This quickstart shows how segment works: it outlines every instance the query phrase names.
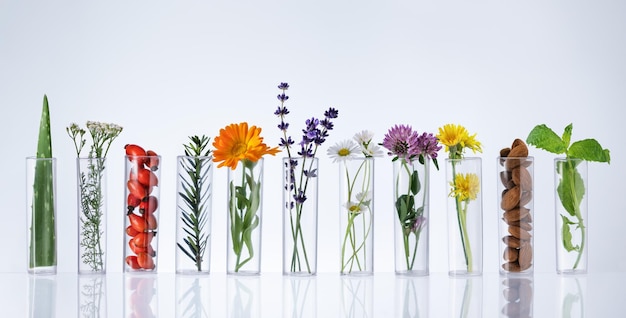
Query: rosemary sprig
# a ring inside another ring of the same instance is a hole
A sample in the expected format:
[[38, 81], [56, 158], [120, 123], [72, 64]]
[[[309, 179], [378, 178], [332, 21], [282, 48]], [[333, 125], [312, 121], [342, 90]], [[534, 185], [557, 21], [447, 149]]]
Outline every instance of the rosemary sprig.
[[[80, 202], [82, 214], [79, 218], [81, 224], [79, 245], [85, 249], [80, 257], [83, 263], [89, 265], [93, 271], [100, 271], [104, 269], [104, 247], [101, 239], [104, 234], [102, 223], [104, 213], [103, 208], [105, 199], [102, 187], [102, 182], [104, 175], [106, 156], [112, 142], [121, 132], [123, 128], [118, 125], [89, 121], [86, 124], [92, 140], [88, 156], [87, 173], [81, 171], [78, 179], [80, 191]], [[86, 131], [73, 122], [66, 130], [69, 136], [73, 140], [78, 158], [86, 143], [84, 136]]]
[[182, 230], [187, 234], [182, 242], [177, 243], [178, 248], [195, 263], [197, 271], [202, 271], [202, 263], [210, 234], [206, 234], [205, 227], [208, 221], [208, 216], [207, 209], [211, 207], [204, 205], [211, 194], [210, 187], [211, 185], [208, 176], [212, 163], [209, 157], [211, 153], [211, 149], [206, 149], [208, 145], [210, 138], [203, 135], [202, 137], [194, 136], [190, 136], [191, 143], [184, 145], [186, 159], [181, 163], [186, 174], [178, 174], [182, 184], [182, 190], [178, 194], [184, 203], [183, 207], [179, 204], [178, 208], [181, 212], [181, 220], [184, 225]]

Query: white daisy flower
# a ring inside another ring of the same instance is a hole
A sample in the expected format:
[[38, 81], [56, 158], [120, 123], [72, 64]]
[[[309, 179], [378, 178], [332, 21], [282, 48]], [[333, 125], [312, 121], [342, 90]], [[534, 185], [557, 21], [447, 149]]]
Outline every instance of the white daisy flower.
[[385, 154], [384, 153], [382, 149], [379, 145], [372, 143], [371, 143], [367, 145], [368, 146], [363, 145], [360, 147], [363, 154], [367, 157], [381, 157]]
[[370, 203], [372, 199], [372, 195], [371, 191], [364, 191], [366, 192], [361, 192], [356, 194], [356, 198], [362, 205], [369, 206]]
[[352, 159], [356, 157], [358, 148], [354, 141], [350, 140], [345, 140], [339, 142], [332, 146], [328, 149], [327, 153], [329, 157], [333, 159], [333, 162], [339, 162]]
[[360, 132], [355, 134], [353, 138], [359, 145], [369, 144], [373, 138], [374, 133], [370, 131], [366, 130], [364, 130]]
[[359, 214], [365, 211], [365, 205], [362, 204], [358, 202], [354, 202], [350, 201], [343, 205], [348, 211], [349, 213], [358, 214]]

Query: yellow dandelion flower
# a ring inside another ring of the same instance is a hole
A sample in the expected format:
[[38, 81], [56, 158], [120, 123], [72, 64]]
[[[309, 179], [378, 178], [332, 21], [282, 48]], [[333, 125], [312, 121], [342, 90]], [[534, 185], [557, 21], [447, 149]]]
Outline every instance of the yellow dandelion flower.
[[481, 143], [476, 140], [476, 134], [470, 135], [466, 128], [460, 125], [452, 124], [447, 124], [439, 128], [436, 138], [440, 141], [439, 142], [445, 146], [445, 151], [449, 153], [449, 157], [453, 159], [458, 159], [463, 157], [463, 152], [465, 148], [469, 148], [474, 152], [482, 152]]
[[263, 137], [260, 138], [261, 128], [253, 125], [249, 127], [247, 121], [239, 124], [230, 124], [224, 128], [220, 129], [219, 136], [215, 137], [212, 145], [216, 149], [213, 153], [213, 162], [221, 162], [217, 167], [227, 166], [234, 170], [237, 166], [238, 162], [242, 160], [248, 160], [254, 162], [258, 161], [263, 155], [268, 154], [274, 155], [279, 152], [278, 147], [270, 148], [263, 141]]
[[452, 187], [449, 195], [452, 197], [457, 197], [461, 201], [472, 200], [476, 199], [478, 194], [480, 191], [480, 180], [476, 174], [472, 173], [463, 174], [459, 173], [455, 177], [454, 181], [449, 183]]

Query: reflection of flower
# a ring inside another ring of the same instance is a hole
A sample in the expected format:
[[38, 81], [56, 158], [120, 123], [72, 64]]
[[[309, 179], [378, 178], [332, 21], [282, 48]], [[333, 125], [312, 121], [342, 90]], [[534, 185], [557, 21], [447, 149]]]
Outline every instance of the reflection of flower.
[[[350, 140], [341, 141], [330, 147], [327, 152], [330, 158], [344, 165], [347, 189], [347, 197], [343, 206], [346, 210], [348, 220], [342, 245], [341, 254], [341, 272], [351, 272], [355, 267], [360, 271], [367, 270], [365, 260], [359, 258], [360, 253], [364, 259], [368, 257], [366, 253], [366, 241], [370, 233], [372, 224], [371, 220], [372, 208], [371, 204], [373, 184], [371, 184], [373, 169], [373, 160], [363, 160], [352, 177], [347, 162], [358, 157], [358, 151], [366, 158], [372, 158], [376, 156], [382, 156], [382, 152], [378, 146], [372, 142], [373, 134], [369, 130], [358, 133]], [[363, 236], [358, 238], [355, 222], [359, 217], [362, 223], [360, 227], [363, 231]]]
[[[89, 265], [92, 271], [100, 271], [104, 269], [104, 249], [100, 238], [105, 234], [102, 228], [103, 214], [103, 207], [105, 198], [102, 187], [102, 180], [104, 176], [105, 164], [105, 159], [111, 144], [121, 132], [123, 128], [114, 124], [87, 121], [86, 126], [92, 141], [88, 155], [87, 172], [79, 171], [80, 205], [82, 213], [79, 217], [80, 225], [80, 245], [84, 250], [80, 256], [83, 263]], [[86, 131], [73, 122], [66, 130], [69, 136], [74, 142], [76, 152], [79, 159], [82, 150], [86, 143], [84, 136]]]
[[[306, 194], [310, 178], [317, 178], [317, 168], [314, 168], [314, 159], [318, 149], [325, 141], [334, 126], [332, 120], [338, 118], [338, 111], [332, 107], [324, 112], [324, 119], [311, 118], [306, 120], [299, 151], [296, 156], [291, 149], [295, 143], [287, 133], [290, 124], [285, 122], [285, 118], [290, 112], [284, 103], [290, 98], [285, 94], [290, 85], [283, 82], [277, 86], [283, 92], [276, 97], [281, 104], [274, 113], [281, 121], [278, 127], [283, 133], [279, 145], [287, 151], [288, 163], [285, 163], [286, 178], [284, 186], [287, 193], [285, 207], [289, 211], [291, 234], [293, 241], [293, 246], [290, 271], [295, 272], [301, 270], [303, 265], [307, 268], [308, 273], [312, 272], [309, 262], [306, 249], [307, 245], [312, 243], [306, 243], [302, 232], [301, 221], [303, 208], [307, 198]], [[349, 149], [347, 155], [353, 152]]]
[[[234, 252], [236, 256], [235, 272], [238, 272], [240, 268], [254, 257], [254, 253], [251, 233], [259, 224], [259, 217], [256, 213], [260, 206], [261, 198], [261, 183], [260, 176], [255, 176], [255, 167], [258, 161], [264, 155], [269, 154], [274, 155], [281, 150], [268, 147], [260, 136], [261, 128], [254, 126], [248, 127], [248, 123], [244, 122], [239, 124], [232, 124], [220, 130], [219, 136], [215, 137], [213, 144], [215, 148], [213, 162], [221, 162], [217, 167], [228, 166], [234, 171], [240, 161], [244, 170], [241, 177], [240, 185], [236, 186], [232, 180], [229, 186], [229, 206], [231, 234]], [[248, 257], [242, 261], [241, 257], [245, 248], [248, 253]]]
[[[437, 169], [437, 153], [441, 148], [437, 139], [430, 133], [420, 134], [407, 125], [394, 125], [385, 136], [382, 144], [388, 151], [388, 155], [393, 156], [392, 162], [399, 161], [401, 168], [398, 175], [395, 176], [395, 205], [399, 221], [403, 230], [403, 244], [407, 270], [413, 269], [421, 231], [425, 226], [427, 221], [423, 214], [427, 191], [421, 189], [428, 186], [428, 173], [424, 177], [424, 185], [420, 184], [418, 172], [413, 166], [413, 161], [416, 160], [425, 165], [427, 160], [432, 160]], [[408, 183], [406, 189], [400, 189], [400, 174], [406, 172]], [[422, 206], [416, 207], [416, 197], [421, 191], [423, 196]], [[411, 248], [410, 239], [411, 234], [416, 237]]]
[[[480, 181], [478, 175], [471, 173], [465, 174], [456, 174], [456, 167], [458, 162], [453, 160], [451, 163], [453, 180], [449, 182], [451, 187], [450, 196], [455, 198], [455, 202], [462, 243], [468, 272], [473, 272], [472, 253], [467, 230], [467, 212], [470, 201], [476, 199], [480, 190]], [[481, 143], [475, 139], [476, 134], [470, 135], [466, 128], [460, 125], [451, 124], [447, 124], [439, 128], [439, 134], [436, 136], [443, 145], [445, 145], [445, 150], [449, 152], [449, 159], [462, 159], [466, 148], [476, 152], [482, 152]]]

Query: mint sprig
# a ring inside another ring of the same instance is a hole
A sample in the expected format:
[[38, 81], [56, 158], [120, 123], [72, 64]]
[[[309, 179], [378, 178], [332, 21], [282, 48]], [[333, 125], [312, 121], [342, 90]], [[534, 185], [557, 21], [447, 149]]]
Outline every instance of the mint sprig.
[[581, 159], [586, 161], [605, 162], [610, 163], [610, 151], [607, 149], [603, 149], [601, 145], [594, 139], [586, 139], [574, 142], [570, 145], [573, 124], [569, 124], [564, 130], [562, 137], [560, 137], [551, 129], [544, 124], [533, 128], [526, 140], [526, 143], [555, 154], [565, 154], [568, 159]]
[[[561, 214], [562, 222], [562, 244], [567, 252], [577, 251], [578, 255], [572, 269], [577, 268], [584, 250], [585, 240], [585, 227], [580, 208], [580, 204], [585, 194], [584, 181], [577, 169], [579, 161], [573, 160], [567, 160], [559, 163], [556, 168], [560, 178], [557, 192], [562, 205], [569, 215]], [[526, 143], [555, 154], [564, 154], [567, 159], [579, 159], [585, 161], [606, 162], [610, 164], [610, 151], [604, 148], [594, 139], [583, 139], [570, 144], [573, 127], [572, 123], [566, 126], [563, 133], [560, 137], [551, 129], [544, 124], [534, 127], [527, 138]], [[579, 245], [574, 245], [571, 230], [572, 225], [575, 230], [581, 230], [581, 239]]]

